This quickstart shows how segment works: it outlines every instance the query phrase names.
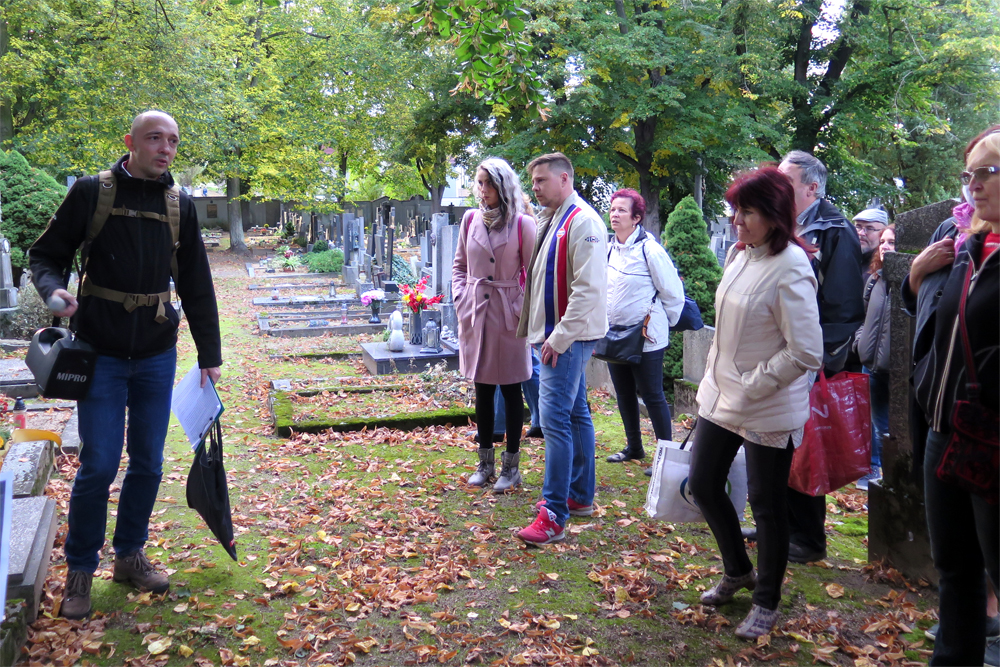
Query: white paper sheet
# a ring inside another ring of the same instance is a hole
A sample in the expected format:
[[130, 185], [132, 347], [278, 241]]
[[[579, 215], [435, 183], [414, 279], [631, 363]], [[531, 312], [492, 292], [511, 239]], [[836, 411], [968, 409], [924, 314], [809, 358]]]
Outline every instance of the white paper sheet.
[[201, 387], [201, 369], [196, 364], [175, 387], [172, 396], [172, 409], [194, 450], [204, 440], [213, 424], [222, 414], [224, 407], [212, 382], [206, 382], [206, 387]]

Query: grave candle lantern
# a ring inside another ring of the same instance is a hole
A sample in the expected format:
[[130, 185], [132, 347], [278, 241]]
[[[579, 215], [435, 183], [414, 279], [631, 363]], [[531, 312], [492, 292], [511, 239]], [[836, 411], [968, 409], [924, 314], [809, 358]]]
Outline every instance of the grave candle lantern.
[[440, 352], [439, 329], [434, 319], [429, 319], [424, 326], [423, 330], [424, 348], [420, 351], [427, 352]]
[[348, 307], [345, 302], [341, 307], [341, 325], [348, 325]]

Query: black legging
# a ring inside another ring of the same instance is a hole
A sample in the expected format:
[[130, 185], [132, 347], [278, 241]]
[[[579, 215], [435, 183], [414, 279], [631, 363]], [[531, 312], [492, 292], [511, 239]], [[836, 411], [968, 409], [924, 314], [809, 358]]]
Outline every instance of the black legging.
[[[499, 385], [505, 402], [506, 432], [506, 451], [510, 453], [517, 453], [519, 449], [521, 433], [524, 419], [524, 406], [520, 383], [504, 385]], [[476, 417], [480, 448], [491, 448], [494, 429], [494, 393], [497, 385], [476, 383], [474, 383], [476, 398]]]
[[736, 511], [726, 491], [728, 473], [740, 446], [745, 447], [749, 501], [757, 527], [758, 539], [757, 585], [752, 597], [753, 603], [770, 610], [776, 610], [781, 597], [781, 587], [787, 563], [789, 544], [787, 504], [787, 484], [794, 448], [791, 442], [783, 449], [746, 442], [739, 435], [705, 419], [698, 419], [693, 438], [694, 442], [689, 477], [689, 487], [717, 542], [727, 576], [738, 577], [749, 573], [753, 566], [747, 554]]

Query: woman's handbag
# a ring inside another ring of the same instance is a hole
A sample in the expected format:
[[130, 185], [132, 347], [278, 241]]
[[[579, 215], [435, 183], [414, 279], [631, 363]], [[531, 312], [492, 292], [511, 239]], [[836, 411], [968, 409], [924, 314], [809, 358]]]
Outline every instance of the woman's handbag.
[[970, 259], [959, 307], [959, 325], [966, 368], [966, 388], [969, 401], [955, 401], [951, 422], [952, 434], [936, 471], [937, 478], [985, 498], [991, 505], [1000, 503], [1000, 480], [997, 473], [1000, 466], [1000, 415], [980, 402], [980, 390], [965, 318], [966, 302], [974, 267]]
[[595, 347], [593, 356], [608, 363], [623, 364], [640, 364], [645, 340], [644, 333], [650, 317], [648, 313], [643, 321], [633, 325], [610, 325], [609, 330], [605, 337], [598, 341]]
[[[648, 488], [645, 509], [647, 515], [656, 520], [677, 523], [704, 522], [704, 518], [693, 497], [688, 483], [692, 452], [687, 446], [694, 428], [680, 444], [665, 440], [659, 440], [652, 468], [651, 480]], [[734, 460], [727, 479], [726, 490], [740, 519], [744, 516], [747, 499], [747, 480], [745, 451], [741, 446]]]
[[802, 444], [794, 452], [788, 486], [806, 495], [821, 496], [859, 479], [870, 472], [871, 422], [869, 379], [867, 375], [860, 373], [841, 372], [828, 380], [821, 369], [819, 378], [810, 391], [810, 416], [805, 426]]

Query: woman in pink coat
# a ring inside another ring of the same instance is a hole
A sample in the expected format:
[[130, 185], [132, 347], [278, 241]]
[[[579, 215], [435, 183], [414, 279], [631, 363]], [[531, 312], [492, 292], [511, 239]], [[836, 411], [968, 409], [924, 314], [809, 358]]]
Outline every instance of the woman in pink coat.
[[492, 440], [494, 425], [494, 394], [498, 385], [506, 405], [506, 450], [502, 455], [501, 473], [492, 490], [499, 493], [520, 485], [519, 450], [524, 408], [520, 383], [530, 378], [532, 373], [530, 353], [525, 339], [516, 337], [523, 299], [519, 278], [534, 248], [536, 232], [535, 220], [525, 211], [524, 198], [518, 177], [506, 160], [488, 157], [476, 169], [476, 190], [480, 203], [479, 209], [467, 212], [462, 221], [453, 269], [452, 286], [458, 321], [460, 371], [475, 382], [476, 415], [480, 446], [478, 468], [468, 479], [469, 485], [484, 486], [495, 474], [495, 457]]

